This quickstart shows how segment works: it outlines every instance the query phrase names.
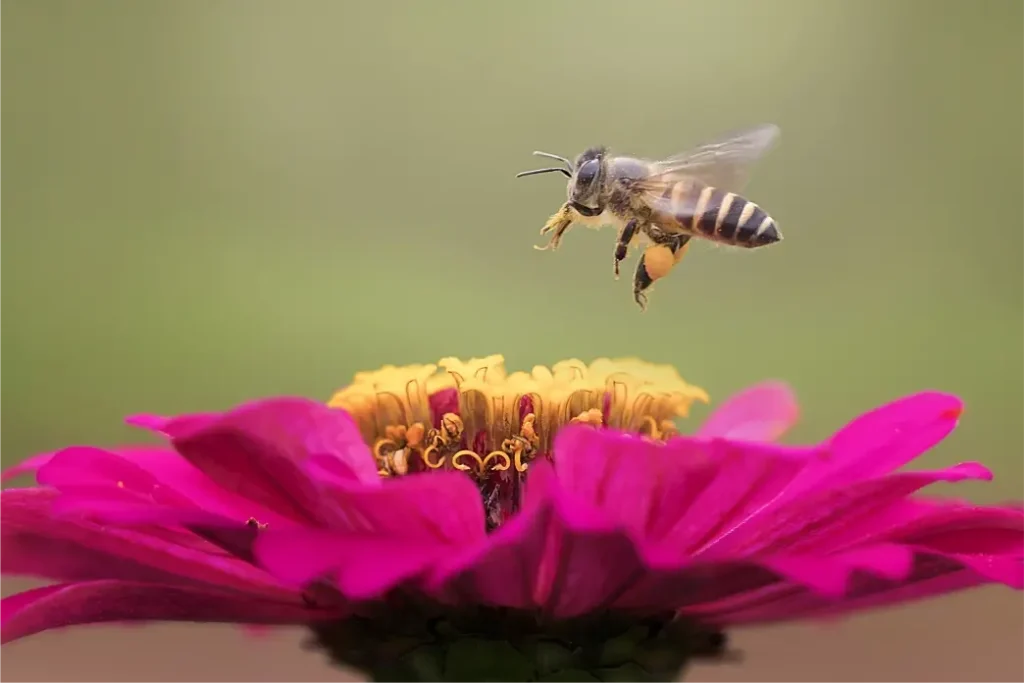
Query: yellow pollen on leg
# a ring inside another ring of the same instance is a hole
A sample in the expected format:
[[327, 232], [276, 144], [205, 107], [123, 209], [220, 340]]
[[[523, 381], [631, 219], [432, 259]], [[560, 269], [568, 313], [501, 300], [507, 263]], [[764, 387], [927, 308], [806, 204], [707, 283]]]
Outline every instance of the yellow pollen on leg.
[[[530, 461], [539, 455], [551, 456], [555, 435], [564, 426], [572, 423], [626, 430], [660, 442], [678, 435], [674, 419], [687, 416], [693, 401], [709, 402], [705, 391], [686, 382], [672, 366], [652, 364], [635, 358], [599, 359], [589, 364], [574, 358], [548, 366], [535, 366], [531, 371], [507, 373], [502, 355], [464, 360], [445, 357], [436, 365], [387, 366], [377, 371], [358, 373], [351, 384], [334, 395], [328, 404], [351, 413], [377, 460], [380, 476], [398, 476], [424, 469], [457, 469], [483, 479], [494, 473], [528, 471]], [[453, 391], [449, 401], [457, 399], [459, 409], [436, 418], [430, 412], [430, 397], [441, 391]]]

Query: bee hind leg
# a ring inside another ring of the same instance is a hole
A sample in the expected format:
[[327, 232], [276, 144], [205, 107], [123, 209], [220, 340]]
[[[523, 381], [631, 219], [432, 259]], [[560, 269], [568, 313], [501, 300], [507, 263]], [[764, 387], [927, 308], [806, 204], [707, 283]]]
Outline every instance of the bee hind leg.
[[[645, 292], [655, 281], [648, 272], [646, 267], [647, 253], [646, 251], [638, 261], [633, 280], [633, 293], [635, 301], [642, 311], [647, 309], [648, 296]], [[652, 246], [648, 251], [653, 248]]]
[[653, 244], [647, 248], [639, 260], [634, 276], [634, 299], [642, 311], [646, 311], [648, 299], [647, 290], [658, 280], [668, 275], [685, 254], [690, 236], [674, 236], [669, 242]]
[[614, 275], [615, 279], [619, 279], [620, 275], [620, 264], [627, 256], [629, 245], [637, 234], [639, 227], [637, 219], [631, 219], [620, 229], [617, 240], [614, 255]]

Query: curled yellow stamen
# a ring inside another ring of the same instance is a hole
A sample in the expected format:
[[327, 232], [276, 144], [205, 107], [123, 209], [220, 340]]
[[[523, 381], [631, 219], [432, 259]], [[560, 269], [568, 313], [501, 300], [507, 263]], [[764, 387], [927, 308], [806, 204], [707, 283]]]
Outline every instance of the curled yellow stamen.
[[579, 414], [570, 420], [571, 423], [576, 423], [591, 426], [596, 428], [602, 426], [603, 422], [603, 416], [601, 410], [594, 408], [596, 409], [590, 409]]
[[648, 415], [644, 419], [639, 431], [640, 434], [655, 441], [662, 442], [666, 441], [678, 435], [678, 431], [672, 421], [668, 420], [657, 420], [653, 417]]
[[[381, 476], [395, 476], [422, 470], [454, 468], [482, 477], [514, 468], [515, 473], [526, 472], [532, 459], [541, 455], [552, 457], [555, 434], [569, 423], [631, 431], [659, 443], [678, 435], [674, 420], [686, 416], [693, 401], [708, 402], [706, 392], [685, 382], [672, 366], [652, 364], [635, 359], [599, 359], [589, 364], [577, 359], [564, 360], [549, 367], [537, 366], [526, 372], [507, 372], [501, 355], [464, 360], [445, 358], [436, 365], [388, 366], [378, 371], [358, 374], [352, 384], [337, 393], [329, 403], [352, 414], [373, 453]], [[438, 402], [458, 407], [436, 418]]]
[[[479, 477], [485, 477], [488, 472], [497, 471], [507, 471], [512, 465], [512, 461], [507, 454], [501, 451], [493, 451], [482, 457], [474, 451], [466, 449], [455, 452], [450, 461], [454, 467], [462, 471], [471, 471]], [[473, 461], [473, 466], [462, 461], [465, 457]]]

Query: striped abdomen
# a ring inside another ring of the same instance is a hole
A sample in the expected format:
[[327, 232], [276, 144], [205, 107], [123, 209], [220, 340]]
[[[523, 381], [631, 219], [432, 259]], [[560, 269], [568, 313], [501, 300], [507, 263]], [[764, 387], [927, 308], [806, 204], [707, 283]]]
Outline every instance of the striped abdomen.
[[707, 186], [681, 181], [671, 189], [672, 216], [686, 230], [694, 235], [716, 242], [747, 248], [760, 247], [780, 241], [782, 237], [773, 218], [756, 204], [734, 193]]

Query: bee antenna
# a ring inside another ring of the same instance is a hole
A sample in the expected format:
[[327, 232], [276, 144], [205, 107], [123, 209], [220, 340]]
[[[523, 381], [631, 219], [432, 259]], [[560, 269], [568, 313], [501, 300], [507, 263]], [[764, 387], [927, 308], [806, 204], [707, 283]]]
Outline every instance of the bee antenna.
[[567, 177], [572, 177], [572, 174], [567, 169], [560, 167], [551, 167], [549, 168], [545, 168], [521, 172], [515, 175], [517, 178], [553, 172], [559, 172], [563, 174]]
[[573, 165], [571, 161], [566, 158], [559, 155], [554, 154], [541, 151], [534, 151], [532, 154], [536, 156], [540, 156], [557, 160], [561, 161], [566, 164], [570, 172], [573, 168]]

